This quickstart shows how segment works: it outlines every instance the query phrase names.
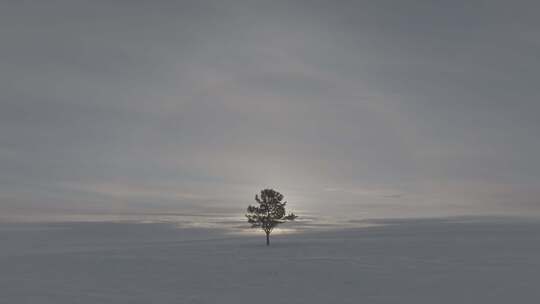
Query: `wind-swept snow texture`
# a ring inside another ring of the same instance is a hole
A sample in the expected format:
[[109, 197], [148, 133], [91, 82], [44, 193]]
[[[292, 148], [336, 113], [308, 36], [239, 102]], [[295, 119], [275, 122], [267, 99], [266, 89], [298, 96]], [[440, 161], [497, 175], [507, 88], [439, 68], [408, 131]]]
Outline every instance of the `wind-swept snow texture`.
[[181, 229], [165, 224], [72, 223], [58, 224], [0, 224], [0, 303], [12, 304], [29, 303], [50, 304], [105, 303], [218, 303], [222, 304], [255, 303], [356, 303], [440, 303], [539, 303], [540, 296], [540, 222], [515, 220], [459, 221], [439, 220], [389, 221], [383, 226], [340, 231], [279, 235], [274, 236], [270, 247], [265, 246], [264, 235], [242, 236], [221, 233], [214, 230]]

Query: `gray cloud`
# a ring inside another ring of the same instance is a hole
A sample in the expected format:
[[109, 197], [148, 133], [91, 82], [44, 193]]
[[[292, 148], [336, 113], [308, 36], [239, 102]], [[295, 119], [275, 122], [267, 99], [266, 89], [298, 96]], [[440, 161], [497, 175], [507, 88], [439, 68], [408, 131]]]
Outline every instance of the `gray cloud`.
[[292, 206], [302, 210], [374, 216], [467, 214], [538, 214], [540, 173], [538, 132], [540, 53], [540, 24], [535, 13], [539, 7], [534, 2], [480, 1], [331, 1], [4, 1], [0, 6], [0, 108], [0, 212], [80, 212], [103, 211], [238, 212], [259, 188], [273, 186], [285, 192]]

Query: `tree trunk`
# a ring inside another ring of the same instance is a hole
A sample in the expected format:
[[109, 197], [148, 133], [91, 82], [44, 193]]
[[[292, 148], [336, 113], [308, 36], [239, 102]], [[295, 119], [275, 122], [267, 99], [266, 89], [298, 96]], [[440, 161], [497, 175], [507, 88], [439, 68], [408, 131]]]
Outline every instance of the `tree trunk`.
[[270, 241], [269, 237], [270, 233], [266, 233], [266, 245], [269, 246], [270, 245]]

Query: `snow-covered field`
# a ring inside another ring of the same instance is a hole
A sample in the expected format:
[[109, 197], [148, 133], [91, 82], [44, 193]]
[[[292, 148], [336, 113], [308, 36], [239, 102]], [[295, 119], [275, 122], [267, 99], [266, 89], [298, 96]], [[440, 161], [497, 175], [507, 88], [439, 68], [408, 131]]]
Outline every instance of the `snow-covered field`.
[[216, 229], [181, 228], [170, 224], [101, 223], [10, 224], [0, 224], [0, 303], [74, 304], [79, 303], [339, 303], [539, 303], [540, 296], [540, 221], [499, 219], [483, 220], [415, 220], [383, 221], [381, 226], [333, 231], [274, 235], [271, 247], [265, 247], [263, 235], [239, 235]]

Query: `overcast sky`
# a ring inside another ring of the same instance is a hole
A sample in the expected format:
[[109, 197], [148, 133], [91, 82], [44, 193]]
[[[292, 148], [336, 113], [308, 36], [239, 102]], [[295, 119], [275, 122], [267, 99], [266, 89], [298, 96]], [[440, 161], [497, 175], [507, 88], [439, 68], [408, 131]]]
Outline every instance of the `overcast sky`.
[[537, 1], [338, 1], [199, 1], [76, 1], [78, 0], [0, 1], [0, 214], [131, 212], [241, 213], [259, 189], [270, 186], [282, 192], [296, 211], [367, 217], [482, 214], [540, 215], [540, 6]]

